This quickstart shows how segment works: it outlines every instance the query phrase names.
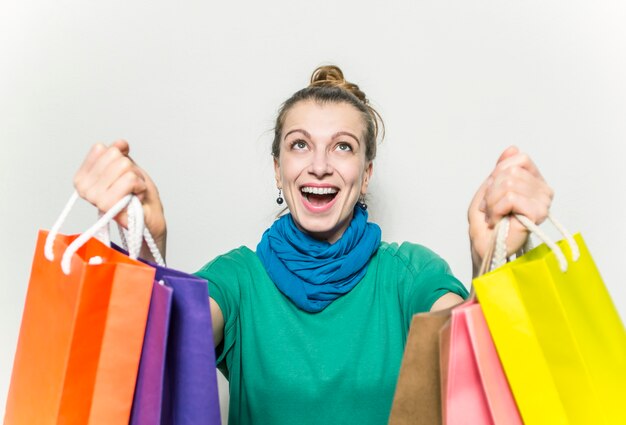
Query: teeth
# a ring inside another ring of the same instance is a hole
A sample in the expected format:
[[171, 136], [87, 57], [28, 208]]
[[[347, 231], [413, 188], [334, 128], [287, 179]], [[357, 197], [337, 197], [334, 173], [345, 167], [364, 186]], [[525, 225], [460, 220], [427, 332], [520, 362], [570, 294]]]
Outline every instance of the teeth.
[[301, 188], [302, 193], [307, 193], [314, 194], [318, 195], [333, 194], [338, 192], [337, 189], [328, 187], [320, 188], [322, 187], [308, 187], [306, 186]]

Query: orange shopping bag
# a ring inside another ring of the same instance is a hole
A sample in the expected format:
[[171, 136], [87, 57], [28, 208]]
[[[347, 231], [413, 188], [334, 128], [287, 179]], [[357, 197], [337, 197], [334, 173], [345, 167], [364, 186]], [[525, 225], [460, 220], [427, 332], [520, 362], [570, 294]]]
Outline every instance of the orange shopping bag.
[[128, 424], [154, 276], [155, 269], [130, 258], [91, 237], [73, 255], [66, 256], [65, 271], [60, 267], [67, 248], [78, 236], [56, 235], [49, 260], [44, 253], [44, 245], [50, 232], [40, 230], [35, 252], [12, 374], [4, 421], [5, 425], [38, 424]]

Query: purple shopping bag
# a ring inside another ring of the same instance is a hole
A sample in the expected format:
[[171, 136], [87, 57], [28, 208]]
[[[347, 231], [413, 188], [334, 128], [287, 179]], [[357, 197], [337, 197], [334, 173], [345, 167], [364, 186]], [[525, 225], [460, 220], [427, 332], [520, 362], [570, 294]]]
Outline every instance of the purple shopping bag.
[[160, 424], [163, 410], [164, 382], [166, 363], [166, 358], [173, 290], [155, 281], [153, 288], [140, 361], [131, 414], [130, 424]]
[[214, 348], [208, 289], [206, 280], [181, 272], [152, 264], [156, 269], [155, 284], [151, 303], [131, 418], [131, 425], [149, 424], [174, 425], [200, 424], [217, 425], [221, 424]]

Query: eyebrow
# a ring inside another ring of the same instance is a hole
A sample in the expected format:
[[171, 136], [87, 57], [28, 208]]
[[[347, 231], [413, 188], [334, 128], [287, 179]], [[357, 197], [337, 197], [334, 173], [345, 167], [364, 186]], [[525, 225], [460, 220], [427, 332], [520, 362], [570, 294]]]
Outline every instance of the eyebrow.
[[342, 131], [335, 133], [332, 138], [336, 138], [339, 136], [347, 136], [352, 138], [358, 143], [356, 144], [360, 144], [360, 140], [353, 134], [349, 132], [345, 131]]
[[[340, 136], [347, 136], [352, 138], [359, 144], [361, 143], [360, 142], [358, 138], [353, 134], [349, 132], [345, 131], [340, 131], [332, 135], [332, 139], [334, 139]], [[282, 139], [284, 140], [290, 135], [294, 133], [298, 132], [302, 133], [305, 137], [310, 138], [311, 138], [311, 136], [306, 130], [300, 129], [294, 129], [285, 134], [284, 138]]]
[[290, 135], [294, 133], [299, 132], [303, 133], [307, 138], [311, 138], [310, 134], [305, 130], [299, 129], [294, 129], [285, 134], [284, 138], [282, 139], [284, 140]]

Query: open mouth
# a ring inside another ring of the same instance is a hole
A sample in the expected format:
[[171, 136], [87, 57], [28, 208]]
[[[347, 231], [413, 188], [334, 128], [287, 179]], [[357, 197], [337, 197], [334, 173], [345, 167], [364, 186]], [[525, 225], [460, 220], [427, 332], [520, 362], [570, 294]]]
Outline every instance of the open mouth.
[[320, 187], [304, 186], [300, 189], [303, 196], [310, 205], [314, 207], [323, 207], [327, 205], [333, 201], [337, 195], [339, 191], [337, 188], [331, 187]]

